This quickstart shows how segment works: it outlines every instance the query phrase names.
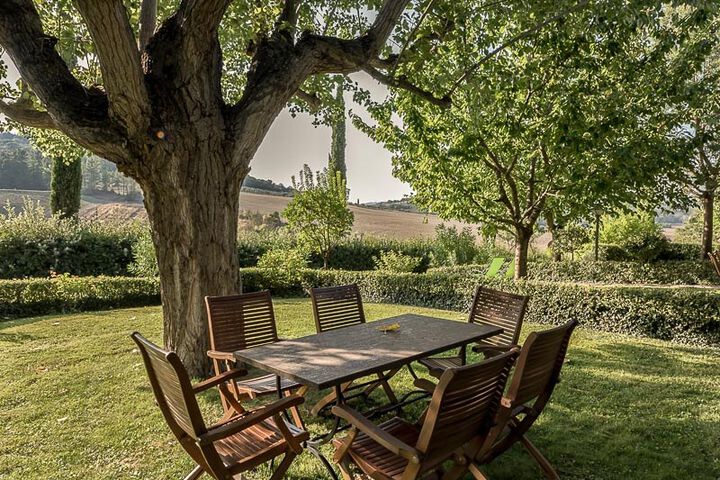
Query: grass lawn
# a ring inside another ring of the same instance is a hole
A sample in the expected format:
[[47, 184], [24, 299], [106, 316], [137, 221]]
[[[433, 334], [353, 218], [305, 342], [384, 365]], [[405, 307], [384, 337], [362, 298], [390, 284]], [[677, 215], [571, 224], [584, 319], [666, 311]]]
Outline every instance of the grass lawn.
[[[0, 323], [0, 479], [113, 479], [128, 478], [161, 479], [182, 478], [193, 465], [172, 437], [154, 403], [141, 359], [128, 335], [136, 329], [157, 342], [161, 337], [161, 315], [158, 307], [70, 315], [61, 315]], [[530, 436], [558, 469], [562, 479], [720, 479], [720, 350], [674, 346], [663, 342], [576, 330], [562, 379], [549, 406]], [[313, 333], [310, 303], [304, 299], [283, 299], [275, 301], [280, 336], [290, 337]], [[485, 469], [490, 479], [540, 479], [540, 472], [519, 447]], [[460, 319], [459, 313], [391, 305], [367, 304], [369, 320], [409, 311]], [[295, 463], [287, 477], [295, 479], [328, 478], [317, 460], [306, 452]], [[203, 395], [200, 401], [210, 423], [221, 413], [215, 391]], [[393, 379], [396, 391], [403, 392], [412, 386], [406, 373]], [[324, 421], [306, 417], [310, 430], [321, 431]], [[267, 478], [267, 470], [257, 472], [256, 478]], [[540, 327], [528, 324], [524, 333]]]

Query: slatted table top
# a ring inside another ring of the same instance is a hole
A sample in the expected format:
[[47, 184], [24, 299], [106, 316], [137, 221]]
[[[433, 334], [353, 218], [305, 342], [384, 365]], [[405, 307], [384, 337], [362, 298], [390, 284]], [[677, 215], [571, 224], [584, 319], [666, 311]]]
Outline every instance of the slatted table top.
[[[405, 314], [382, 320], [343, 328], [322, 333], [233, 352], [237, 360], [316, 389], [323, 389], [378, 372], [396, 368], [416, 360], [503, 333], [501, 328], [455, 321], [414, 314]], [[401, 326], [398, 331], [385, 333], [379, 331], [377, 327], [397, 323]]]

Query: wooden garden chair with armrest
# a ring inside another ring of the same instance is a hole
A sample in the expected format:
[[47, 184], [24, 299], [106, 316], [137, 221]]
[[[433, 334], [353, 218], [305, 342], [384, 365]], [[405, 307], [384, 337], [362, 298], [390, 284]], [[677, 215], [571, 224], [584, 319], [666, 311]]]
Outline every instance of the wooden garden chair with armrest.
[[464, 463], [463, 445], [479, 436], [491, 444], [493, 439], [488, 436], [493, 429], [493, 420], [496, 416], [509, 373], [517, 355], [516, 349], [476, 364], [449, 368], [442, 375], [426, 410], [416, 425], [396, 417], [377, 426], [354, 410], [343, 405], [334, 406], [332, 412], [349, 423], [351, 428], [346, 438], [334, 441], [336, 449], [334, 459], [340, 466], [345, 479], [352, 478], [351, 462], [373, 479], [394, 480], [412, 480], [436, 473], [440, 470], [443, 462], [452, 458]]
[[237, 409], [234, 416], [215, 425], [207, 426], [200, 411], [196, 397], [198, 393], [213, 387], [227, 388], [227, 381], [247, 373], [240, 369], [230, 370], [193, 386], [185, 369], [176, 353], [162, 350], [136, 332], [131, 335], [140, 350], [156, 400], [169, 427], [181, 445], [197, 465], [184, 480], [195, 480], [205, 473], [216, 479], [227, 480], [241, 478], [237, 476], [283, 454], [283, 460], [272, 475], [270, 480], [281, 480], [296, 456], [303, 451], [302, 444], [309, 438], [307, 433], [284, 420], [284, 412], [303, 403], [304, 399], [296, 395], [286, 397], [273, 403], [254, 410], [246, 410], [238, 403], [233, 400]]
[[[356, 283], [348, 285], [313, 288], [310, 292], [317, 333], [321, 333], [346, 327], [366, 323], [360, 292]], [[361, 394], [368, 395], [377, 388], [382, 387], [391, 403], [395, 404], [399, 401], [387, 381], [387, 380], [396, 374], [398, 369], [382, 374], [378, 374], [378, 381], [371, 383], [365, 387]], [[317, 415], [322, 410], [332, 404], [337, 399], [334, 390], [315, 404], [311, 410], [312, 415]], [[358, 387], [351, 382], [341, 384], [341, 391], [345, 393]]]
[[454, 473], [459, 475], [467, 469], [477, 478], [483, 478], [476, 475], [479, 470], [479, 466], [490, 462], [519, 442], [525, 448], [540, 467], [547, 479], [559, 479], [557, 472], [539, 450], [527, 437], [527, 432], [535, 422], [546, 406], [558, 381], [572, 333], [577, 325], [577, 321], [570, 321], [564, 325], [539, 332], [531, 333], [525, 342], [521, 351], [507, 392], [501, 402], [501, 407], [497, 417], [495, 431], [496, 439], [489, 448], [483, 445], [482, 439], [477, 439], [466, 446], [466, 455], [470, 460], [466, 466], [457, 466]]
[[[232, 352], [279, 341], [271, 296], [268, 291], [224, 296], [205, 297], [208, 318], [211, 350], [207, 352], [212, 361], [216, 375], [239, 368]], [[220, 392], [225, 412], [232, 412], [232, 406], [228, 396], [228, 392], [237, 401], [271, 395], [280, 396], [277, 391], [278, 379], [273, 373], [252, 378], [241, 378], [229, 382], [229, 388]], [[294, 391], [303, 396], [307, 389], [296, 382], [282, 379], [280, 385], [282, 394], [288, 396]], [[302, 428], [303, 424], [298, 409], [294, 407], [290, 410], [297, 427]]]
[[[486, 358], [509, 350], [517, 345], [529, 297], [478, 286], [475, 293], [468, 318], [469, 323], [497, 326], [503, 328], [503, 333], [489, 338], [471, 347], [474, 352], [483, 353]], [[420, 360], [419, 363], [427, 367], [430, 374], [439, 379], [445, 369], [452, 367], [464, 365], [466, 361], [466, 347], [459, 348], [458, 355], [443, 357], [431, 357]]]

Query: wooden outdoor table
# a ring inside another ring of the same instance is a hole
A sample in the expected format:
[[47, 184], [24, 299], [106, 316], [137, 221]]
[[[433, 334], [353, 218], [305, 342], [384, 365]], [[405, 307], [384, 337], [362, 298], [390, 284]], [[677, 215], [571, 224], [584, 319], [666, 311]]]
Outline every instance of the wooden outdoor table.
[[[415, 314], [404, 314], [398, 316], [290, 340], [286, 340], [234, 352], [236, 360], [277, 375], [278, 381], [282, 378], [290, 379], [316, 390], [334, 387], [338, 403], [343, 401], [341, 384], [373, 374], [386, 372], [407, 365], [416, 360], [482, 340], [501, 333], [502, 329], [498, 327], [461, 322]], [[340, 417], [335, 417], [334, 425], [328, 433], [307, 443], [308, 450], [320, 460], [334, 479], [338, 478], [333, 468], [319, 450], [319, 446], [330, 441], [340, 428]], [[398, 323], [401, 327], [398, 331], [383, 333], [377, 327]]]
[[[460, 322], [414, 314], [404, 314], [398, 316], [290, 340], [282, 341], [234, 352], [237, 360], [284, 378], [290, 379], [317, 390], [331, 387], [372, 374], [397, 368], [422, 358], [485, 339], [503, 332], [501, 328]], [[399, 331], [384, 333], [379, 331], [378, 326], [400, 323]]]

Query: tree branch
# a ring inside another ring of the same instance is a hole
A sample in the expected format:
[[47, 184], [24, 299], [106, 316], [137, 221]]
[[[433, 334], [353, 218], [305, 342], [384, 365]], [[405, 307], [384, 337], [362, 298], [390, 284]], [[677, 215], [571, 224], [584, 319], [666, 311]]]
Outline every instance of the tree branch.
[[121, 123], [131, 136], [144, 134], [148, 131], [150, 112], [150, 104], [144, 81], [139, 52], [127, 15], [123, 0], [76, 0], [77, 7], [83, 17], [93, 39], [100, 62], [104, 86], [107, 92], [110, 104], [110, 115]]
[[446, 96], [442, 98], [438, 98], [433, 94], [416, 86], [408, 81], [405, 76], [395, 78], [385, 74], [367, 64], [362, 69], [379, 82], [385, 85], [406, 90], [420, 97], [429, 102], [444, 108], [450, 107], [452, 103], [450, 97]]
[[207, 43], [208, 34], [217, 30], [225, 12], [232, 0], [183, 0], [178, 10], [179, 15], [182, 19], [183, 28], [186, 33], [202, 42], [203, 38]]
[[58, 128], [51, 116], [47, 112], [36, 110], [28, 102], [24, 102], [20, 100], [10, 103], [0, 100], [0, 112], [13, 121], [33, 128], [50, 129], [56, 129]]
[[305, 91], [300, 88], [296, 93], [296, 97], [307, 103], [311, 110], [316, 111], [321, 107], [321, 100], [316, 94], [312, 94]]
[[97, 89], [87, 89], [73, 76], [65, 63], [54, 48], [57, 40], [44, 34], [39, 16], [32, 0], [3, 0], [0, 4], [0, 43], [9, 55], [22, 77], [28, 84], [59, 128], [77, 142], [110, 160], [118, 162], [127, 160], [128, 156], [122, 137], [108, 115], [108, 99], [104, 92]]
[[157, 0], [143, 0], [141, 5], [139, 23], [139, 33], [138, 46], [141, 53], [146, 47], [153, 35], [157, 24]]
[[479, 60], [470, 66], [453, 85], [446, 95], [451, 97], [460, 85], [468, 78], [484, 63], [489, 60], [497, 54], [521, 40], [537, 32], [549, 24], [562, 18], [574, 11], [579, 10], [587, 5], [588, 0], [583, 0], [573, 7], [565, 10], [535, 25], [531, 28], [520, 33], [490, 51]]

